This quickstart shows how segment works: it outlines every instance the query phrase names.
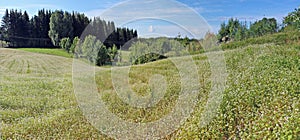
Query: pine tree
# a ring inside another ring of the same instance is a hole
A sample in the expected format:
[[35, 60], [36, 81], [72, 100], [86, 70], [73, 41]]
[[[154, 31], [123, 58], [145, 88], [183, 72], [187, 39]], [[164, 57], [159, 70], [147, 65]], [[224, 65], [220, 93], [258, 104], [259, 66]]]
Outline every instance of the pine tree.
[[1, 25], [2, 29], [2, 37], [4, 40], [9, 42], [10, 41], [9, 39], [11, 26], [10, 21], [10, 15], [8, 9], [6, 9], [5, 13], [2, 19], [2, 27]]
[[67, 12], [60, 11], [56, 11], [51, 15], [50, 22], [50, 27], [49, 34], [48, 32], [50, 39], [51, 37], [52, 43], [56, 46], [58, 46], [61, 39], [65, 37], [69, 37], [72, 38], [74, 34], [73, 33], [73, 28], [72, 23], [73, 23], [71, 15]]

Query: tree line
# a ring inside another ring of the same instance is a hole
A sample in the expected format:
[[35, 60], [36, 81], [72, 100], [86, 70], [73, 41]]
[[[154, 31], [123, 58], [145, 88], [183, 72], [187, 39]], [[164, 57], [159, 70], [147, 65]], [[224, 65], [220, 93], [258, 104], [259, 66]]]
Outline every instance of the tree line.
[[222, 23], [220, 29], [218, 33], [218, 38], [219, 42], [236, 41], [240, 41], [249, 38], [253, 38], [275, 33], [281, 31], [288, 31], [299, 30], [300, 28], [300, 8], [299, 8], [294, 11], [288, 14], [288, 16], [284, 17], [283, 24], [282, 22], [282, 27], [278, 26], [277, 20], [274, 18], [264, 18], [248, 25], [246, 21], [243, 22], [233, 18], [229, 19], [227, 23]]
[[138, 36], [136, 30], [125, 28], [116, 28], [113, 21], [106, 21], [99, 18], [90, 19], [83, 14], [76, 12], [69, 13], [69, 12], [60, 10], [52, 11], [43, 9], [38, 11], [38, 14], [30, 18], [26, 11], [22, 12], [21, 10], [10, 10], [6, 9], [5, 13], [2, 19], [2, 23], [0, 29], [0, 40], [8, 42], [9, 47], [34, 47], [47, 48], [60, 47], [60, 43], [63, 38], [69, 38], [70, 42], [73, 42], [74, 38], [79, 38], [86, 29], [86, 34], [92, 34], [103, 43], [106, 47], [110, 48], [114, 46], [114, 45], [118, 47], [124, 45], [128, 41]]
[[237, 19], [232, 18], [228, 20], [227, 25], [225, 22], [221, 24], [221, 27], [218, 34], [218, 38], [220, 42], [235, 41], [239, 41], [252, 37], [257, 37], [262, 36], [268, 34], [276, 33], [278, 30], [277, 20], [274, 18], [264, 18], [261, 20], [257, 21], [252, 24], [251, 22], [249, 27], [246, 21], [244, 22], [242, 22]]

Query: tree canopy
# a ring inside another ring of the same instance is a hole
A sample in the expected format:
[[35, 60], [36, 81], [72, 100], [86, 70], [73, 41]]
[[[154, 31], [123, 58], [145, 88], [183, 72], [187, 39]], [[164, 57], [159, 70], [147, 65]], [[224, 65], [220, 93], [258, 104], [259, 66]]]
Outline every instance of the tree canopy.
[[296, 29], [300, 30], [300, 7], [296, 9], [292, 12], [288, 14], [289, 15], [285, 17], [283, 22], [286, 27], [296, 28]]
[[262, 36], [268, 34], [276, 33], [278, 31], [278, 27], [277, 22], [275, 18], [264, 18], [255, 22], [249, 26], [248, 26], [246, 21], [244, 22], [242, 22], [237, 19], [235, 19], [231, 18], [232, 19], [229, 19], [227, 25], [225, 22], [221, 24], [221, 25], [220, 29], [218, 33], [218, 38], [220, 42], [225, 42], [230, 40], [233, 41], [233, 40], [238, 41], [246, 39], [252, 37], [257, 37]]
[[138, 37], [136, 30], [125, 28], [119, 28], [115, 27], [115, 23], [112, 21], [107, 21], [103, 20], [98, 17], [92, 20], [83, 14], [76, 12], [69, 13], [68, 11], [57, 10], [53, 12], [43, 9], [38, 11], [38, 14], [30, 18], [26, 11], [10, 10], [7, 9], [4, 14], [2, 19], [2, 23], [0, 29], [1, 37], [0, 39], [8, 42], [10, 47], [42, 47], [40, 48], [48, 47], [63, 47], [59, 45], [63, 38], [68, 38], [72, 43], [75, 37], [81, 37], [83, 32], [86, 31], [84, 36], [92, 35], [102, 42], [106, 47], [111, 48], [115, 45], [118, 49], [131, 39]]

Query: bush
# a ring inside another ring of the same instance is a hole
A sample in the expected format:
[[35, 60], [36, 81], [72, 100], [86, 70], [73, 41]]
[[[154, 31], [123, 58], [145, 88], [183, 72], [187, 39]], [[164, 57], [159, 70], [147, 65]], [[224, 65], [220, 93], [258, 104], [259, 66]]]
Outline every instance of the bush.
[[4, 48], [9, 46], [8, 45], [7, 42], [3, 41], [0, 40], [0, 48]]
[[78, 46], [80, 41], [81, 40], [77, 37], [76, 36], [73, 40], [73, 42], [71, 46], [70, 51], [71, 53], [75, 53], [76, 46]]
[[86, 37], [83, 43], [77, 46], [75, 50], [76, 57], [83, 58], [87, 59], [90, 63], [100, 66], [105, 65], [106, 62], [110, 60], [109, 57], [108, 51], [104, 45], [98, 40], [97, 40], [95, 36], [90, 35]]
[[221, 46], [223, 50], [239, 48], [244, 47], [251, 45], [257, 45], [261, 44], [274, 43], [278, 45], [291, 44], [292, 44], [299, 41], [300, 39], [300, 35], [299, 31], [295, 31], [291, 32], [283, 32], [270, 35], [266, 35], [261, 37], [254, 38], [250, 38], [242, 41], [236, 41], [224, 44], [221, 45]]
[[[181, 43], [176, 40], [167, 38], [157, 38], [155, 39], [143, 39], [136, 42], [129, 48], [130, 54], [130, 62], [134, 64], [141, 64], [154, 61], [161, 59], [163, 59], [169, 57], [182, 56], [188, 54], [188, 48], [184, 48]], [[198, 44], [197, 48], [192, 48], [195, 49], [200, 49], [202, 45]]]
[[133, 64], [142, 64], [155, 61], [163, 59], [165, 59], [168, 57], [159, 54], [153, 53], [148, 53], [150, 54], [146, 54], [139, 57], [137, 59], [133, 60]]
[[64, 49], [68, 52], [69, 52], [72, 44], [71, 45], [71, 41], [69, 37], [65, 38], [62, 38], [60, 41], [59, 46]]

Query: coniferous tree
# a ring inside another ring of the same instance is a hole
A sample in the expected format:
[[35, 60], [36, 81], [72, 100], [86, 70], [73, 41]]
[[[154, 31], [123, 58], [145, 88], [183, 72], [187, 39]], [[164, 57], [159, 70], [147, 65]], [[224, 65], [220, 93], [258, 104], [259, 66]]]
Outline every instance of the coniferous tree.
[[2, 19], [2, 23], [1, 28], [2, 26], [1, 30], [2, 28], [2, 36], [3, 40], [8, 41], [9, 43], [10, 39], [9, 41], [9, 36], [11, 31], [9, 30], [11, 30], [10, 25], [11, 27], [10, 20], [10, 15], [8, 9], [6, 9], [5, 13]]
[[69, 37], [72, 38], [74, 34], [73, 33], [73, 29], [72, 22], [73, 24], [72, 18], [70, 13], [61, 11], [55, 11], [51, 16], [50, 20], [50, 24], [49, 37], [51, 38], [52, 42], [55, 46], [58, 46], [61, 39], [65, 37]]

